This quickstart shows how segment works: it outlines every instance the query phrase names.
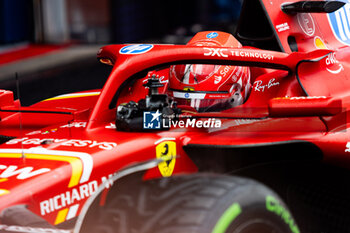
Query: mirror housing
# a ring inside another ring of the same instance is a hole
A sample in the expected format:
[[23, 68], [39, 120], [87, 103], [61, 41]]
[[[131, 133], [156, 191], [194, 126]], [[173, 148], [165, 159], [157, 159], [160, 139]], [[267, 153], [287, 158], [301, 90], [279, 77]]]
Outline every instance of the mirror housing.
[[269, 117], [296, 117], [319, 116], [332, 116], [342, 112], [342, 103], [341, 99], [323, 96], [303, 96], [299, 97], [290, 97], [274, 98], [269, 101], [268, 107], [269, 113]]

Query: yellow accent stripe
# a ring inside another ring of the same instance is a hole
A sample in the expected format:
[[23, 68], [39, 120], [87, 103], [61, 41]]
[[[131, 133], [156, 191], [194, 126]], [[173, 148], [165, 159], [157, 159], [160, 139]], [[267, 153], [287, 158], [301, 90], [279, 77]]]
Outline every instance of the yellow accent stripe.
[[[80, 178], [82, 174], [83, 170], [83, 166], [82, 162], [79, 158], [66, 156], [52, 155], [34, 154], [26, 153], [25, 156], [26, 159], [50, 160], [55, 161], [61, 161], [70, 163], [72, 167], [72, 174], [68, 187], [70, 188], [75, 186], [79, 184]], [[4, 154], [0, 154], [0, 158], [21, 158], [23, 154], [17, 153], [2, 153]]]
[[99, 93], [86, 93], [88, 94], [83, 94], [71, 95], [67, 95], [54, 97], [43, 100], [44, 103], [44, 101], [59, 100], [63, 99], [78, 98], [83, 97], [96, 96], [101, 94]]
[[0, 182], [4, 182], [8, 180], [8, 178], [2, 178], [1, 177]]
[[0, 189], [0, 196], [5, 195], [9, 193], [10, 193], [10, 191], [5, 189]]
[[33, 159], [49, 160], [54, 161], [62, 161], [70, 163], [72, 167], [72, 174], [68, 187], [70, 188], [74, 186], [79, 184], [80, 178], [83, 171], [83, 166], [81, 161], [79, 158], [64, 156], [51, 155], [31, 154], [26, 154], [26, 158]]
[[60, 210], [58, 213], [54, 224], [56, 225], [61, 223], [64, 222], [68, 213], [69, 208], [65, 208], [65, 209]]

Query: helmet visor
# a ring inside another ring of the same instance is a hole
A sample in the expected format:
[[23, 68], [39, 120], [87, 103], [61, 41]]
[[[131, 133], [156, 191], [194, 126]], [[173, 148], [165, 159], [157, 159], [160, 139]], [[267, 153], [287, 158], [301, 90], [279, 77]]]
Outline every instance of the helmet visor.
[[220, 66], [218, 65], [213, 65], [191, 64], [188, 64], [184, 65], [176, 65], [171, 67], [170, 69], [170, 73], [177, 79], [181, 82], [185, 84], [197, 84], [202, 82], [206, 80], [211, 77], [211, 76], [217, 72]]

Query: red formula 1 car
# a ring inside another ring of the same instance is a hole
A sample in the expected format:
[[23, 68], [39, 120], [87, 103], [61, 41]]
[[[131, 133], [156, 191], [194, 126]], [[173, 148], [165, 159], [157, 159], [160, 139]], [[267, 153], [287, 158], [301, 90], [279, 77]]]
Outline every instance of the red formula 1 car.
[[350, 98], [350, 46], [349, 4], [337, 1], [296, 1], [268, 0], [244, 2], [236, 38], [227, 33], [212, 31], [198, 33], [187, 45], [126, 44], [105, 46], [98, 53], [98, 60], [114, 67], [103, 89], [63, 95], [44, 100], [29, 107], [20, 106], [19, 101], [14, 101], [12, 92], [3, 90], [0, 94], [0, 211], [0, 232], [193, 232], [234, 233], [265, 232], [349, 232], [350, 202], [349, 174], [350, 162], [350, 142], [348, 109]]

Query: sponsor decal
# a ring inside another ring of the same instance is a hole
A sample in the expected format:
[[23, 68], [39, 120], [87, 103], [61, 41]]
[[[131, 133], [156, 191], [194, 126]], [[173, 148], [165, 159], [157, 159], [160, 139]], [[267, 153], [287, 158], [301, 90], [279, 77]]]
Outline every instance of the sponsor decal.
[[160, 129], [161, 127], [161, 114], [158, 109], [156, 112], [152, 111], [145, 111], [143, 114], [143, 128], [146, 129]]
[[277, 25], [276, 24], [276, 29], [278, 32], [282, 32], [290, 29], [290, 27], [286, 21], [285, 23], [284, 23]]
[[61, 209], [72, 204], [80, 201], [85, 199], [90, 196], [97, 190], [98, 186], [98, 182], [95, 180], [79, 186], [63, 193], [61, 193], [50, 198], [46, 200], [40, 202], [40, 212], [42, 216]]
[[2, 181], [6, 181], [8, 178], [13, 177], [15, 176], [17, 179], [22, 180], [26, 179], [45, 173], [49, 172], [52, 169], [47, 168], [43, 168], [36, 170], [33, 171], [34, 168], [29, 166], [27, 167], [18, 168], [18, 166], [12, 165], [9, 166], [0, 164], [0, 177]]
[[[350, 4], [345, 4], [343, 7], [336, 11], [332, 13], [327, 14], [328, 16], [329, 23], [334, 34], [337, 40], [344, 44], [349, 45], [350, 45]], [[349, 3], [349, 0], [345, 2]]]
[[[60, 126], [59, 128], [85, 128], [87, 126], [87, 122], [75, 122]], [[58, 128], [53, 128], [55, 129], [52, 129], [44, 131], [39, 130], [30, 132], [25, 135], [34, 135], [39, 134], [46, 135], [44, 134], [54, 133], [58, 131]]]
[[314, 39], [314, 43], [316, 48], [319, 49], [327, 49], [327, 47], [325, 43], [324, 42], [320, 37], [316, 36]]
[[313, 36], [315, 32], [315, 24], [313, 19], [310, 13], [299, 13], [301, 14], [297, 14], [297, 20], [300, 27], [305, 34], [309, 36]]
[[266, 209], [271, 212], [274, 213], [282, 219], [289, 227], [291, 231], [291, 232], [296, 233], [300, 233], [300, 232], [292, 216], [288, 210], [282, 205], [280, 203], [275, 197], [269, 195], [267, 196], [266, 197]]
[[64, 139], [44, 138], [31, 138], [26, 137], [22, 138], [19, 138], [13, 139], [5, 143], [8, 145], [12, 145], [21, 143], [24, 145], [41, 145], [46, 142], [57, 143], [58, 146], [75, 147], [97, 148], [104, 150], [110, 150], [116, 147], [118, 143], [112, 142], [99, 142], [91, 140], [68, 139]]
[[[211, 99], [219, 99], [226, 98], [230, 95], [226, 94], [207, 94], [207, 97]], [[232, 92], [232, 90], [229, 91]]]
[[36, 130], [38, 131], [33, 131], [26, 134], [27, 135], [33, 135], [40, 134], [43, 132], [40, 130]]
[[164, 160], [158, 164], [158, 168], [163, 177], [167, 177], [171, 176], [173, 172], [175, 167], [176, 157], [176, 143], [173, 141], [166, 141], [162, 142], [156, 146], [156, 157], [159, 159]]
[[211, 32], [206, 35], [206, 36], [208, 39], [212, 39], [218, 37], [218, 33], [216, 32]]
[[57, 132], [58, 130], [58, 128], [53, 128], [55, 129], [52, 129], [44, 131], [39, 130], [35, 131], [33, 131], [29, 133], [25, 134], [29, 136], [30, 135], [35, 135], [39, 134], [43, 135]]
[[[72, 174], [68, 186], [69, 188], [88, 181], [90, 177], [92, 170], [93, 165], [93, 161], [90, 155], [86, 153], [54, 150], [48, 150], [44, 148], [36, 147], [38, 148], [24, 149], [0, 149], [0, 158], [22, 158], [24, 153], [26, 159], [42, 160], [53, 161], [59, 161], [66, 162], [70, 164], [72, 169]], [[7, 176], [13, 176], [17, 174], [22, 176], [19, 178], [27, 178], [34, 175], [38, 175], [39, 173], [43, 173], [48, 171], [47, 169], [34, 171], [30, 170], [27, 167], [26, 170], [21, 169], [17, 170], [18, 169], [12, 166], [8, 172], [4, 174]]]
[[253, 85], [254, 91], [264, 92], [266, 88], [267, 89], [271, 89], [269, 88], [280, 85], [280, 83], [275, 81], [275, 78], [273, 78], [269, 80], [267, 84], [263, 84], [263, 81], [261, 80], [255, 81]]
[[113, 183], [114, 183], [113, 180], [113, 175], [115, 174], [109, 174], [108, 177], [103, 176], [101, 179], [102, 183], [105, 187], [106, 189], [110, 189], [108, 188], [112, 187]]
[[70, 123], [65, 125], [60, 126], [60, 128], [85, 128], [87, 126], [87, 122], [72, 122], [74, 123]]
[[[40, 208], [40, 212], [42, 216], [58, 211], [58, 213], [55, 221], [55, 225], [76, 217], [78, 212], [79, 206], [79, 202], [83, 201], [92, 195], [97, 191], [99, 185], [97, 180], [93, 180], [87, 183], [86, 183], [66, 191], [57, 194], [44, 200], [39, 203]], [[110, 175], [101, 177], [101, 185], [102, 183], [106, 189], [110, 188], [113, 184], [113, 174], [108, 174]]]
[[[220, 71], [220, 73], [222, 76], [226, 76], [229, 71], [231, 70], [232, 66], [227, 66], [229, 65], [225, 66], [223, 70]], [[220, 75], [219, 77], [221, 78]], [[221, 80], [220, 78], [220, 80], [219, 83]]]
[[338, 61], [335, 56], [335, 55], [334, 51], [333, 53], [329, 54], [325, 60], [326, 68], [327, 71], [333, 74], [337, 74], [344, 70], [343, 66]]
[[251, 51], [231, 51], [232, 56], [240, 57], [257, 58], [258, 58], [266, 60], [273, 60], [274, 58], [274, 56], [270, 54], [266, 53], [257, 52], [255, 51], [249, 52]]
[[217, 84], [221, 82], [222, 78], [222, 76], [215, 76], [214, 79], [214, 84]]
[[145, 53], [149, 51], [153, 48], [153, 45], [149, 44], [136, 44], [132, 45], [124, 46], [124, 47], [120, 49], [119, 53], [122, 54], [133, 54], [131, 55], [141, 54]]
[[208, 48], [204, 47], [203, 49], [205, 50], [204, 52], [204, 56], [211, 56], [224, 57], [228, 57], [228, 49], [220, 48]]
[[347, 142], [345, 152], [349, 152], [350, 154], [350, 142]]
[[58, 129], [56, 127], [55, 129], [51, 129], [43, 132], [40, 134], [44, 134], [43, 135], [57, 132]]

